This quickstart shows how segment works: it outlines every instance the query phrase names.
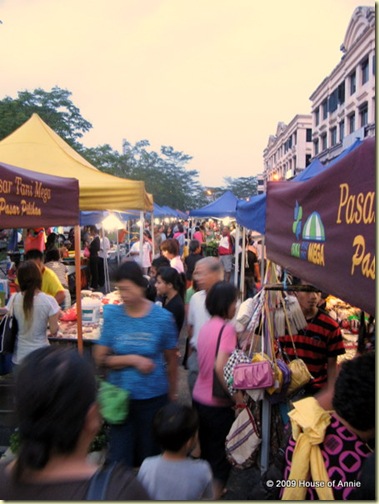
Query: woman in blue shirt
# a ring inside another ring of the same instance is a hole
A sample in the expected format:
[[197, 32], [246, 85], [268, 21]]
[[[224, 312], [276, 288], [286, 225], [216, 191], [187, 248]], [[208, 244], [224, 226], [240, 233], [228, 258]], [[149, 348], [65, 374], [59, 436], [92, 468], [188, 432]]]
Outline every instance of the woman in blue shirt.
[[104, 305], [104, 321], [101, 336], [95, 349], [95, 360], [98, 365], [108, 369], [107, 378], [112, 384], [128, 390], [130, 397], [128, 418], [124, 424], [111, 426], [109, 455], [110, 461], [122, 460], [131, 467], [139, 466], [146, 457], [159, 454], [160, 450], [153, 437], [152, 430], [152, 420], [156, 412], [170, 400], [177, 400], [177, 332], [175, 322], [170, 312], [154, 304], [145, 297], [146, 281], [138, 264], [133, 261], [126, 261], [119, 266], [115, 276], [116, 283], [123, 304], [117, 305]]

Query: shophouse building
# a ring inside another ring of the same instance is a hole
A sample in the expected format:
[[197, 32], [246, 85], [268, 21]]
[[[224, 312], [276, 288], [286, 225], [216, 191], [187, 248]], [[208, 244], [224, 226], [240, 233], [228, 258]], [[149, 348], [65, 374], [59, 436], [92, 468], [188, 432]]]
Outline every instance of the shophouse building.
[[376, 70], [375, 57], [375, 9], [371, 7], [357, 7], [352, 16], [341, 49], [343, 55], [341, 60], [328, 77], [326, 77], [311, 95], [313, 155], [318, 158], [324, 163], [331, 161], [356, 140], [375, 135], [375, 74]]
[[323, 164], [331, 161], [356, 140], [375, 135], [375, 75], [376, 71], [375, 56], [375, 8], [362, 6], [356, 8], [349, 23], [341, 49], [343, 54], [340, 61], [331, 73], [319, 85], [310, 97], [311, 115], [296, 115], [288, 125], [278, 122], [276, 134], [269, 137], [268, 144], [263, 153], [264, 163], [263, 179], [265, 188], [268, 180], [289, 180], [301, 172], [316, 156]]
[[310, 162], [312, 155], [312, 116], [310, 115], [296, 115], [287, 126], [284, 122], [278, 122], [276, 134], [269, 137], [268, 145], [264, 151], [264, 181], [265, 187], [268, 180], [289, 180], [306, 168]]

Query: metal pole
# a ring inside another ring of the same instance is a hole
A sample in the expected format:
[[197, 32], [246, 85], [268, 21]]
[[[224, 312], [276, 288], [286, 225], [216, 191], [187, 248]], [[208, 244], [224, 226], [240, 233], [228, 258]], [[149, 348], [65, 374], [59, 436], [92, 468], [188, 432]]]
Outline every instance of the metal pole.
[[241, 301], [244, 301], [245, 293], [245, 277], [246, 255], [246, 229], [244, 226], [242, 229], [242, 245], [241, 264], [240, 285]]
[[76, 298], [77, 324], [77, 338], [78, 350], [80, 354], [83, 354], [83, 346], [82, 323], [82, 317], [81, 294], [81, 258], [80, 254], [81, 248], [80, 225], [75, 225], [74, 232], [75, 230], [75, 276]]
[[237, 286], [238, 286], [238, 271], [239, 267], [238, 254], [239, 241], [240, 233], [240, 228], [238, 224], [236, 228], [235, 245], [235, 258], [234, 277], [234, 285]]

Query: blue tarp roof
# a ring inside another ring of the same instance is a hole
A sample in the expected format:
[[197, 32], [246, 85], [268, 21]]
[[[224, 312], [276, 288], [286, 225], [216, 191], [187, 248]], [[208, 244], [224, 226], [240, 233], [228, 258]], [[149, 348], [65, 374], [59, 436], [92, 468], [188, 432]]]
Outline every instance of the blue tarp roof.
[[[266, 220], [266, 194], [261, 194], [263, 195], [253, 196], [248, 202], [240, 201], [239, 200], [237, 206], [236, 219], [239, 224], [249, 229], [265, 234]], [[296, 177], [288, 182], [303, 182], [323, 172], [338, 162], [355, 149], [362, 143], [362, 140], [357, 139], [352, 145], [344, 150], [340, 155], [325, 165], [322, 164], [317, 158], [312, 161], [305, 170]]]
[[214, 217], [218, 218], [229, 217], [236, 217], [236, 208], [238, 200], [236, 196], [230, 191], [226, 191], [222, 196], [213, 202], [199, 209], [191, 210], [189, 215], [197, 217]]

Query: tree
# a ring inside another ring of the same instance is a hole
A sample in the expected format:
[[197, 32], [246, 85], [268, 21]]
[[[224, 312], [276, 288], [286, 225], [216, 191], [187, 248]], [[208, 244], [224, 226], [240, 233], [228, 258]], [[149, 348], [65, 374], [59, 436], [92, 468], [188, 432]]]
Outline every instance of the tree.
[[223, 179], [226, 181], [226, 190], [230, 190], [237, 198], [241, 199], [245, 199], [258, 194], [258, 183], [256, 177], [247, 177], [235, 178], [227, 177]]
[[72, 92], [55, 86], [51, 91], [46, 91], [40, 88], [38, 88], [33, 91], [22, 91], [18, 93], [18, 98], [14, 99], [8, 96], [0, 101], [0, 140], [6, 137], [30, 118], [33, 113], [37, 113], [53, 130], [73, 147], [77, 150], [81, 150], [82, 146], [77, 140], [83, 136], [83, 134], [91, 129], [92, 125], [81, 116], [80, 111], [73, 103], [70, 98]]

